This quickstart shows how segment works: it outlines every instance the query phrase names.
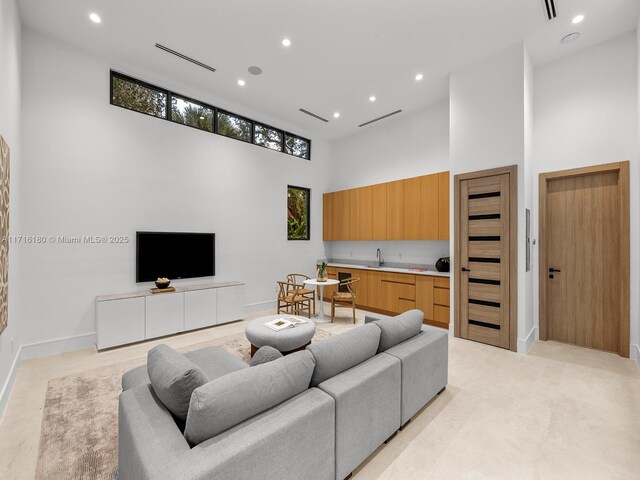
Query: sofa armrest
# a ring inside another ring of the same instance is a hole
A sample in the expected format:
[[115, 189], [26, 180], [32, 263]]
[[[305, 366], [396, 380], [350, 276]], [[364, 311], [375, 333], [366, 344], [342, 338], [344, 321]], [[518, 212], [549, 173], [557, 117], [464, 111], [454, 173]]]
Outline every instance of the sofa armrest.
[[150, 384], [144, 384], [125, 391], [120, 394], [119, 402], [119, 480], [141, 480], [166, 478], [166, 471], [190, 450], [189, 446], [168, 410], [164, 406], [156, 396]]
[[380, 320], [387, 319], [392, 317], [382, 314], [377, 313], [367, 312], [365, 316], [364, 324], [365, 322], [365, 324]]
[[313, 477], [318, 480], [335, 480], [335, 406], [333, 398], [316, 388], [311, 388], [287, 401], [247, 420], [224, 432], [194, 447], [160, 478], [199, 480], [232, 480], [256, 478], [287, 480], [296, 480]]

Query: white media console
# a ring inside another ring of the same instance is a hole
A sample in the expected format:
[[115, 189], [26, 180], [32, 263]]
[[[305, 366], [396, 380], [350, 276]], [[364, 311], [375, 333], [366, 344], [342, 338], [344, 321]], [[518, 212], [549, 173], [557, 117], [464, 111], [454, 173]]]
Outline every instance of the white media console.
[[153, 294], [149, 290], [96, 297], [97, 345], [98, 350], [215, 325], [226, 323], [244, 318], [245, 312], [244, 284], [240, 282], [226, 282], [176, 287], [176, 292], [159, 293]]

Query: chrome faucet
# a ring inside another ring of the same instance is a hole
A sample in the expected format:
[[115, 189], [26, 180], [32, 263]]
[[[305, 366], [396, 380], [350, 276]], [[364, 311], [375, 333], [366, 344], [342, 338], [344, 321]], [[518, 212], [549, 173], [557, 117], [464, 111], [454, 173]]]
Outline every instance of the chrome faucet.
[[382, 259], [381, 251], [380, 248], [378, 248], [376, 254], [378, 261], [378, 266], [382, 266], [384, 263], [384, 261]]

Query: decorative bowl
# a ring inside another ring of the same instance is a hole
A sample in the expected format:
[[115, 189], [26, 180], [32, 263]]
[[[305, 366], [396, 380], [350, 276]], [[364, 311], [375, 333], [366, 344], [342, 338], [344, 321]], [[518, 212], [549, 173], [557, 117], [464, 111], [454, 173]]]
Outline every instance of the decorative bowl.
[[155, 284], [157, 288], [162, 289], [168, 288], [171, 282], [169, 281], [165, 282], [161, 282], [155, 281]]

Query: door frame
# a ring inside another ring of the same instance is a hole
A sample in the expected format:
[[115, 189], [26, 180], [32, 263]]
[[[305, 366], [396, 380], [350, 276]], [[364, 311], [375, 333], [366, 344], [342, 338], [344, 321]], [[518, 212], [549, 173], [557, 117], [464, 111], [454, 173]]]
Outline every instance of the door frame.
[[611, 172], [617, 172], [619, 176], [619, 210], [621, 217], [619, 236], [620, 240], [620, 270], [622, 287], [619, 293], [619, 299], [621, 306], [621, 321], [619, 327], [619, 335], [618, 354], [623, 357], [629, 357], [630, 343], [630, 210], [629, 161], [618, 162], [551, 172], [547, 172], [539, 174], [539, 314], [540, 340], [548, 340], [548, 320], [546, 307], [547, 299], [547, 287], [546, 276], [548, 265], [546, 248], [547, 244], [547, 217], [546, 212], [549, 181], [564, 178]]
[[454, 336], [460, 337], [462, 314], [460, 307], [461, 284], [460, 265], [461, 248], [460, 235], [461, 229], [460, 206], [461, 181], [475, 179], [496, 175], [509, 174], [510, 202], [510, 221], [509, 282], [509, 300], [510, 304], [509, 315], [509, 350], [517, 352], [517, 329], [518, 257], [518, 214], [517, 165], [502, 167], [456, 175], [454, 179], [454, 255], [453, 270], [455, 291], [454, 298]]

